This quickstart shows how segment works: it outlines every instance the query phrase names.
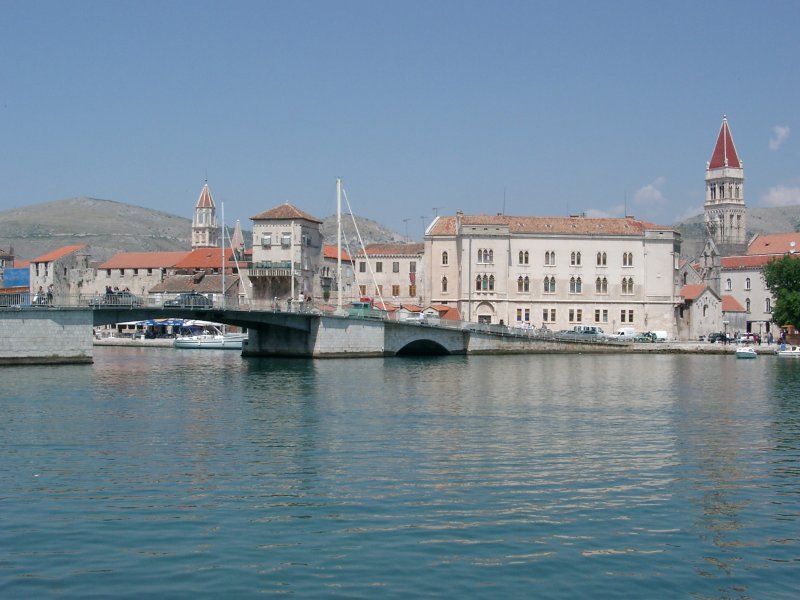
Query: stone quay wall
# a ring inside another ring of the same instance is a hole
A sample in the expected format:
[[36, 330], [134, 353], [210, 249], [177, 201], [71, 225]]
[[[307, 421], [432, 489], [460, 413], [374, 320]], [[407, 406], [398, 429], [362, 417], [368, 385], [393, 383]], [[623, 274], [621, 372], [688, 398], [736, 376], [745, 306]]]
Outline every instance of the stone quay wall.
[[0, 365], [87, 363], [93, 362], [92, 313], [90, 309], [52, 310], [45, 308], [31, 308], [15, 309], [0, 309]]

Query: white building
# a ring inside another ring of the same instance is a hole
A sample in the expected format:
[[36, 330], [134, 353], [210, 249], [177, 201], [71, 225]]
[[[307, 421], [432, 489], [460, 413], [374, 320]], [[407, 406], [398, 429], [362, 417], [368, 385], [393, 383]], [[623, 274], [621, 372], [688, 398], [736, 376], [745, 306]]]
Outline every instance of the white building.
[[632, 218], [600, 219], [580, 217], [467, 216], [460, 212], [452, 217], [437, 217], [425, 234], [425, 269], [429, 303], [456, 307], [463, 320], [523, 326], [544, 325], [551, 329], [566, 329], [581, 324], [597, 324], [607, 331], [630, 325], [638, 330], [664, 330], [674, 337], [676, 330], [676, 312], [679, 304], [678, 279], [680, 235], [671, 228], [659, 226]]
[[744, 181], [743, 164], [737, 154], [726, 116], [724, 116], [711, 159], [707, 164], [705, 178], [706, 185], [704, 209], [706, 229], [722, 255], [739, 254], [743, 251], [746, 241], [746, 207], [744, 199]]
[[424, 280], [423, 259], [425, 243], [392, 243], [390, 244], [373, 244], [366, 246], [365, 250], [356, 254], [354, 259], [356, 291], [360, 297], [374, 297], [388, 304], [402, 305], [407, 304], [421, 304], [424, 292], [422, 283]]

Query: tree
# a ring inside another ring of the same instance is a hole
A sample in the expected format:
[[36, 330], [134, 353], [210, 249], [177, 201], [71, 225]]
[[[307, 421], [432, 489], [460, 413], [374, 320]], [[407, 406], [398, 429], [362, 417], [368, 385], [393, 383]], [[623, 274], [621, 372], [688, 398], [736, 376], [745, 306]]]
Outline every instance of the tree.
[[783, 258], [774, 260], [766, 264], [762, 269], [762, 275], [775, 301], [773, 309], [773, 320], [778, 326], [792, 325], [800, 329], [800, 260], [794, 255], [787, 254]]

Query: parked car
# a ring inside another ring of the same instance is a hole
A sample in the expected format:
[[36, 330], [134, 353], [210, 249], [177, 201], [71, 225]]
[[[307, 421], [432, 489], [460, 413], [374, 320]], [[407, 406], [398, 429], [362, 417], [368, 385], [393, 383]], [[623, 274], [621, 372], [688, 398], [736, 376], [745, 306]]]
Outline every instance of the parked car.
[[144, 305], [142, 298], [133, 294], [130, 291], [124, 290], [122, 291], [106, 292], [105, 294], [94, 297], [88, 301], [90, 306], [110, 306], [137, 307]]
[[717, 343], [715, 342], [725, 343], [730, 340], [726, 334], [722, 332], [715, 332], [717, 333], [712, 333], [708, 335], [708, 341], [711, 343]]
[[195, 292], [190, 293], [183, 293], [179, 294], [174, 298], [165, 301], [163, 307], [168, 308], [212, 308], [213, 304], [212, 300], [206, 296]]

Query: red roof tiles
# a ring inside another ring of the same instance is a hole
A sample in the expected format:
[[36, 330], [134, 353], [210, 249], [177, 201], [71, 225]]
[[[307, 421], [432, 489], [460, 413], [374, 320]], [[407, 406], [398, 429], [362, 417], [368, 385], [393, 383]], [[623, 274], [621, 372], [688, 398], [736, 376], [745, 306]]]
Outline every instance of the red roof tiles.
[[215, 208], [214, 202], [209, 190], [207, 182], [205, 183], [201, 191], [200, 195], [196, 204], [196, 208]]
[[723, 120], [717, 140], [711, 159], [708, 166], [709, 169], [714, 169], [726, 167], [741, 168], [741, 164], [738, 155], [736, 151], [727, 121], [727, 117], [723, 117]]
[[301, 219], [322, 224], [321, 220], [295, 207], [287, 202], [279, 206], [251, 217], [251, 220], [290, 220]]
[[107, 261], [98, 266], [99, 269], [116, 269], [139, 268], [170, 268], [190, 254], [188, 251], [176, 251], [174, 252], [123, 252], [115, 255]]
[[695, 300], [709, 287], [704, 284], [689, 284], [682, 287], [680, 291], [680, 296], [687, 300]]
[[727, 295], [722, 295], [722, 312], [746, 312], [746, 310], [733, 296]]
[[754, 256], [733, 256], [720, 258], [720, 264], [723, 269], [752, 269], [762, 267], [773, 260], [780, 258], [778, 255], [758, 255]]
[[84, 245], [70, 245], [50, 252], [37, 258], [31, 260], [30, 263], [40, 263], [51, 262], [87, 247]]
[[[366, 254], [370, 256], [396, 256], [421, 255], [424, 251], [424, 243], [395, 243], [377, 244], [366, 245]], [[365, 256], [360, 250], [357, 254], [359, 256]]]
[[[323, 255], [325, 259], [337, 260], [337, 245], [323, 245]], [[347, 262], [351, 262], [352, 260], [348, 253], [343, 249], [341, 251], [341, 260]]]
[[[210, 248], [198, 248], [185, 255], [184, 258], [177, 262], [172, 266], [176, 269], [219, 269], [222, 265], [222, 249], [218, 247]], [[230, 247], [225, 247], [227, 261], [225, 266], [233, 269], [236, 265], [232, 258], [233, 253]]]
[[632, 218], [598, 218], [576, 217], [544, 217], [492, 215], [463, 215], [459, 217], [455, 216], [439, 217], [430, 228], [430, 235], [456, 235], [456, 220], [460, 218], [462, 226], [507, 226], [511, 234], [532, 234], [585, 235], [589, 234], [608, 235], [641, 236], [645, 230], [652, 229], [673, 230], [668, 226], [661, 226]]
[[759, 234], [750, 243], [746, 251], [747, 255], [770, 254], [782, 254], [794, 252], [800, 252], [800, 233], [796, 232], [788, 232], [790, 233], [768, 234]]

